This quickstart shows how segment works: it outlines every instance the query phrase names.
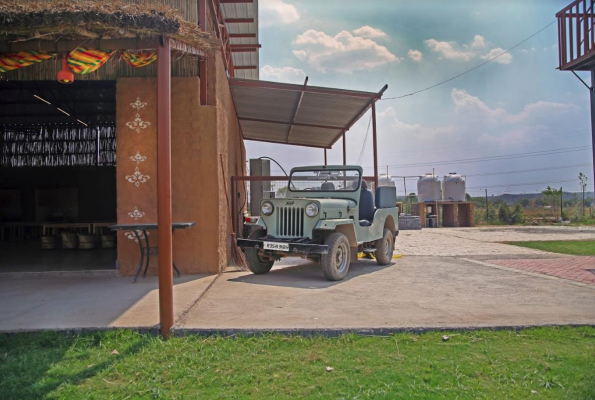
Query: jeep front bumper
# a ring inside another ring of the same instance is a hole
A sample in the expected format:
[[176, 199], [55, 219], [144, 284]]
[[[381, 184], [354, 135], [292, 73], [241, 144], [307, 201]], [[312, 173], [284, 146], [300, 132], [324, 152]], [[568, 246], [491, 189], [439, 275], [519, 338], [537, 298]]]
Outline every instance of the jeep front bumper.
[[[294, 254], [328, 254], [328, 245], [322, 245], [306, 243], [293, 243], [289, 242], [289, 251], [278, 251], [279, 253]], [[236, 244], [241, 248], [245, 248], [264, 249], [264, 240], [238, 239]], [[288, 243], [286, 242], [280, 242], [283, 243]]]

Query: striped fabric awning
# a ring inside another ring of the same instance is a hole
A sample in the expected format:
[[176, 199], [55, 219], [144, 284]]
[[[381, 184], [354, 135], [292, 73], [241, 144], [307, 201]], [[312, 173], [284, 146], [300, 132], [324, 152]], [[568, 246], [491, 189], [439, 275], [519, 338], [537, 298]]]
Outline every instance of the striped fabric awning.
[[106, 63], [113, 53], [113, 50], [107, 50], [91, 49], [80, 47], [70, 52], [68, 59], [68, 65], [73, 72], [80, 74], [86, 74], [96, 70]]
[[0, 72], [5, 72], [29, 66], [54, 57], [57, 53], [50, 53], [42, 51], [35, 51], [23, 51], [16, 53], [6, 53], [0, 54]]
[[130, 65], [137, 68], [147, 66], [153, 62], [157, 59], [157, 55], [155, 51], [145, 51], [135, 52], [130, 50], [126, 50], [121, 53], [121, 58]]

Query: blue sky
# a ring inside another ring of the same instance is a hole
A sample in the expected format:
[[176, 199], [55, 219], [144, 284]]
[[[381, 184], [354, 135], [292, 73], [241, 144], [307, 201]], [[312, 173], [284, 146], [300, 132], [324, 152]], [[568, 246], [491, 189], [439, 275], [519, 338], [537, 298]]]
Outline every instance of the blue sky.
[[[582, 171], [592, 178], [591, 161], [590, 149], [531, 157], [467, 163], [454, 161], [590, 145], [589, 92], [570, 72], [558, 72], [557, 28], [554, 24], [521, 46], [476, 70], [434, 89], [406, 98], [378, 102], [379, 162], [383, 173], [388, 165], [390, 175], [420, 175], [435, 168], [438, 175], [454, 171], [468, 176], [469, 193], [477, 195], [486, 186], [491, 194], [541, 191], [547, 184], [523, 185], [527, 183], [544, 182], [578, 192], [578, 173]], [[525, 39], [555, 19], [555, 14], [570, 1], [441, 1], [259, 0], [261, 80], [301, 83], [307, 75], [311, 85], [375, 91], [388, 84], [387, 98], [403, 95], [426, 87], [463, 72]], [[247, 141], [248, 158], [270, 155], [286, 167], [323, 163], [322, 150]], [[363, 147], [370, 116], [366, 115], [347, 134], [348, 163], [357, 165]], [[369, 138], [363, 151], [361, 164], [369, 175], [373, 174], [372, 144]], [[329, 153], [329, 163], [342, 163], [341, 141]], [[530, 169], [537, 171], [510, 174], [505, 172]], [[416, 186], [413, 180], [408, 182], [408, 192]]]

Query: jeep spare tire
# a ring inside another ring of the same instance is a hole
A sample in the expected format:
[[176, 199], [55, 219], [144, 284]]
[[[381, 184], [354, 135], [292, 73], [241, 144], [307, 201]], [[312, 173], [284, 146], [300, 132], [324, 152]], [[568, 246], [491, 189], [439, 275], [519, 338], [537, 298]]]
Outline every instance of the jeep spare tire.
[[[255, 274], [264, 274], [269, 272], [274, 264], [274, 260], [265, 258], [259, 255], [259, 249], [251, 248], [245, 248], [245, 256], [246, 260], [249, 270]], [[265, 229], [259, 228], [261, 229], [256, 229], [251, 232], [248, 238], [252, 240], [257, 240], [266, 235]]]
[[333, 233], [326, 239], [325, 243], [328, 247], [328, 253], [321, 256], [321, 265], [325, 278], [331, 281], [338, 281], [343, 279], [346, 275], [349, 269], [350, 263], [350, 257], [351, 251], [348, 238], [343, 233]]
[[376, 241], [376, 248], [375, 257], [379, 265], [388, 265], [392, 260], [393, 253], [394, 249], [394, 237], [392, 231], [389, 229], [384, 229], [383, 236], [382, 238]]

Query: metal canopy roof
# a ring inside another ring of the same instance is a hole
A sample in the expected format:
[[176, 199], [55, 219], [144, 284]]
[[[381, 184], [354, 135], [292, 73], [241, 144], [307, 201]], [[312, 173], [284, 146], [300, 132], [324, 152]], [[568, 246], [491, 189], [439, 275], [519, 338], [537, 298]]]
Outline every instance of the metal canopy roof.
[[300, 85], [232, 78], [229, 83], [244, 139], [259, 141], [330, 149], [335, 142], [361, 118], [374, 102], [380, 99], [387, 85], [378, 93], [307, 86], [308, 77], [302, 86]]

